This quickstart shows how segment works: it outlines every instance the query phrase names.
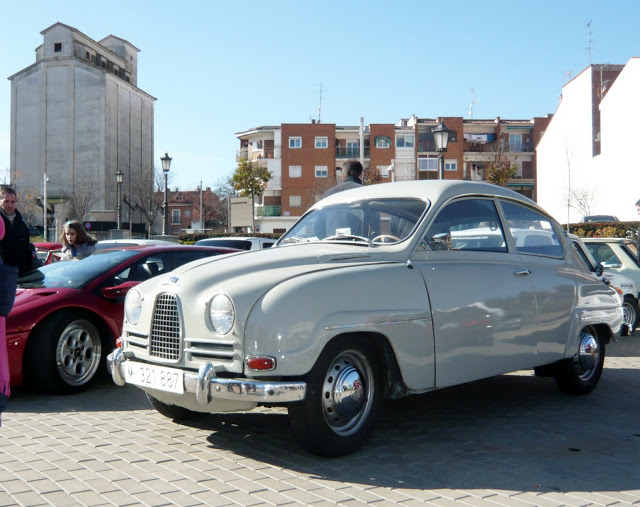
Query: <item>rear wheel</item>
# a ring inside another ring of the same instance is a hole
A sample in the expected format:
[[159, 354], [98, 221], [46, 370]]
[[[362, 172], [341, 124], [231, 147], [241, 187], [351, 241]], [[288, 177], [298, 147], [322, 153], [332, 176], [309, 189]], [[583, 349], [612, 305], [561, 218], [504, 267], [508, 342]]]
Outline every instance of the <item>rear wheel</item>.
[[323, 352], [307, 377], [307, 395], [304, 401], [290, 405], [288, 410], [291, 426], [295, 436], [302, 445], [313, 453], [328, 457], [338, 457], [353, 451], [363, 444], [375, 422], [382, 403], [383, 387], [375, 351], [368, 340], [357, 338], [342, 343], [330, 344]]
[[579, 349], [577, 355], [573, 358], [567, 359], [557, 363], [555, 370], [555, 379], [558, 386], [564, 393], [582, 395], [590, 392], [597, 386], [603, 370], [605, 354], [605, 344], [601, 337], [597, 334], [593, 328], [584, 328], [580, 335]]
[[26, 381], [44, 391], [56, 394], [73, 394], [86, 390], [95, 378], [98, 371], [104, 362], [102, 340], [98, 327], [83, 313], [65, 313], [56, 314], [36, 329], [29, 337], [28, 349], [25, 355], [25, 373]]
[[162, 402], [148, 393], [145, 393], [147, 397], [154, 409], [164, 416], [171, 419], [179, 421], [182, 420], [189, 420], [194, 419], [203, 415], [202, 413], [197, 412], [178, 406], [166, 404]]
[[632, 334], [635, 332], [637, 326], [638, 316], [638, 307], [637, 300], [632, 296], [628, 295], [624, 297], [623, 306], [623, 318], [625, 326], [623, 329], [623, 335]]

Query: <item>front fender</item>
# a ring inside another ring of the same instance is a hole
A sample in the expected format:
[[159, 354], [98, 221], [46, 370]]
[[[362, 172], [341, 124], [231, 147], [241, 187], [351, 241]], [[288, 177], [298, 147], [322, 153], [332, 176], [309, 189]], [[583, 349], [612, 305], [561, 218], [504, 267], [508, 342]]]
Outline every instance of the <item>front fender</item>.
[[[251, 310], [245, 329], [245, 356], [274, 356], [277, 362], [276, 371], [262, 373], [266, 375], [298, 376], [306, 374], [312, 367], [326, 344], [335, 337], [354, 332], [377, 333], [387, 338], [395, 354], [406, 385], [411, 389], [423, 389], [434, 385], [434, 345], [430, 306], [426, 288], [419, 271], [400, 263], [377, 263], [362, 265], [351, 265], [323, 271], [302, 274], [275, 285], [260, 298]], [[250, 372], [259, 377], [259, 372]]]

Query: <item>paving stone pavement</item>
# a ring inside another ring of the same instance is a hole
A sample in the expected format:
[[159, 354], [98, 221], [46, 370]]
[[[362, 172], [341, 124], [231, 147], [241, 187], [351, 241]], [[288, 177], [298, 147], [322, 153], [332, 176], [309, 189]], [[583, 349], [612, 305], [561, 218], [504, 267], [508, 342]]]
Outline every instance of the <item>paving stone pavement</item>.
[[249, 413], [210, 415], [181, 426], [153, 411], [141, 391], [131, 386], [119, 388], [106, 379], [84, 394], [73, 396], [47, 396], [16, 388], [0, 427], [0, 506], [142, 505], [146, 506], [307, 505], [424, 505], [447, 506], [469, 505], [532, 506], [640, 505], [640, 334], [622, 338], [608, 347], [604, 374], [597, 389], [587, 396], [573, 397], [560, 394], [552, 379], [534, 377], [528, 372], [507, 375], [385, 404], [385, 411], [366, 446], [352, 455], [332, 460], [309, 455], [297, 445], [290, 431], [285, 410], [261, 408]]

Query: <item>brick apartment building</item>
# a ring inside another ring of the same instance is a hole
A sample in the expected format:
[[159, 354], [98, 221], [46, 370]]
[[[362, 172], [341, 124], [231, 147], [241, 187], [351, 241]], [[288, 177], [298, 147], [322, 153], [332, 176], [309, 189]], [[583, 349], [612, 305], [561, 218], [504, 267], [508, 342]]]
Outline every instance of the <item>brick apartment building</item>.
[[237, 159], [246, 158], [265, 166], [273, 175], [256, 210], [262, 232], [283, 232], [298, 217], [319, 199], [326, 190], [341, 181], [341, 167], [347, 159], [360, 159], [366, 169], [375, 167], [381, 172], [383, 182], [441, 178], [432, 130], [441, 119], [451, 131], [445, 159], [444, 179], [483, 181], [485, 169], [500, 151], [517, 166], [517, 176], [508, 183], [508, 187], [531, 198], [536, 199], [536, 161], [535, 148], [551, 119], [551, 115], [526, 120], [506, 120], [499, 118], [488, 120], [467, 119], [460, 117], [447, 117], [436, 119], [410, 118], [401, 120], [396, 124], [372, 124], [365, 126], [362, 118], [359, 126], [340, 126], [312, 121], [307, 124], [284, 123], [279, 126], [263, 126], [237, 133], [240, 144]]

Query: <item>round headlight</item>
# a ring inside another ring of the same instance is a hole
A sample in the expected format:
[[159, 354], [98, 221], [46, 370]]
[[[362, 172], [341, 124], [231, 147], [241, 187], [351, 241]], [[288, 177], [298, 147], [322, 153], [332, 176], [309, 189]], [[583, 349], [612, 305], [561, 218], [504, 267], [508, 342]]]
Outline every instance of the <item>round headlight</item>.
[[142, 297], [139, 292], [135, 289], [130, 289], [125, 298], [125, 314], [127, 321], [131, 324], [137, 324], [140, 318], [142, 307]]
[[215, 331], [216, 332], [223, 335], [228, 333], [233, 327], [235, 316], [235, 311], [232, 303], [229, 297], [224, 294], [218, 294], [212, 298], [209, 307], [209, 315], [210, 321]]

